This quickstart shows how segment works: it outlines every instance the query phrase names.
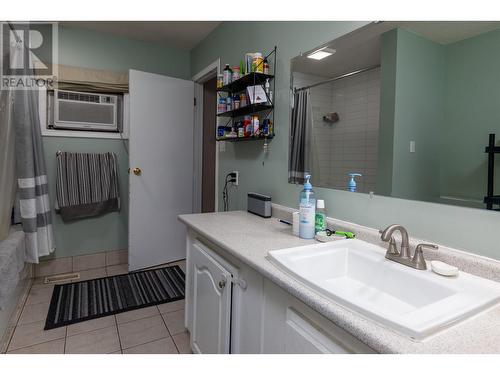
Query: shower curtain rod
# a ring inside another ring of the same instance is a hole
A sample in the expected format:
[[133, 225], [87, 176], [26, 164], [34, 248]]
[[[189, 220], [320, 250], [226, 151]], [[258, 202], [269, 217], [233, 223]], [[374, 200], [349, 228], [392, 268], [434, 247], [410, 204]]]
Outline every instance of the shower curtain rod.
[[297, 89], [294, 89], [294, 92], [296, 92], [304, 90], [311, 88], [328, 83], [335, 81], [352, 76], [372, 70], [380, 67], [380, 65], [377, 65], [361, 69], [354, 71], [332, 78], [307, 86], [302, 87]]

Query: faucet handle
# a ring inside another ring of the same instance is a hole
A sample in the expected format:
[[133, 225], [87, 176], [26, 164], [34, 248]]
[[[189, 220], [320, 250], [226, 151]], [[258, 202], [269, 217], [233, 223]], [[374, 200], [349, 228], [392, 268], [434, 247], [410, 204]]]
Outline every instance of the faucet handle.
[[432, 244], [423, 243], [418, 245], [417, 246], [415, 252], [419, 251], [421, 252], [423, 248], [434, 249], [432, 250], [436, 250], [440, 247], [438, 245]]
[[412, 259], [412, 263], [416, 266], [414, 267], [421, 270], [426, 270], [427, 268], [424, 256], [423, 255], [423, 250], [421, 249], [425, 248], [437, 250], [439, 246], [432, 244], [427, 244], [423, 243], [416, 246], [415, 252]]
[[[386, 254], [399, 255], [399, 252], [397, 248], [396, 243], [394, 236], [391, 236], [390, 240], [389, 241], [389, 245]], [[383, 230], [379, 230], [379, 233], [382, 234], [383, 232]]]

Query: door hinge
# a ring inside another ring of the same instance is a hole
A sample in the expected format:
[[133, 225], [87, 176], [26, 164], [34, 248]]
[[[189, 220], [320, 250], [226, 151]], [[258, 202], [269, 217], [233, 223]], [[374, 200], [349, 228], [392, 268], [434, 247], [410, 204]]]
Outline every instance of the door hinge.
[[194, 96], [194, 100], [193, 103], [194, 101], [194, 106], [198, 105], [197, 104], [196, 96], [195, 98]]
[[232, 280], [231, 278], [232, 283], [238, 285], [242, 290], [246, 290], [248, 285], [247, 284], [246, 280], [236, 277], [232, 276]]

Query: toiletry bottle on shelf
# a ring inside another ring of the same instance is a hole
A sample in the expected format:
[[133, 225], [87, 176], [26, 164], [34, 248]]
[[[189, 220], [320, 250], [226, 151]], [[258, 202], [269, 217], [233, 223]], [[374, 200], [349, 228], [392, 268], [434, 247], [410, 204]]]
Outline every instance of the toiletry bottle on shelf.
[[311, 175], [305, 176], [306, 182], [304, 183], [304, 187], [300, 194], [299, 225], [299, 237], [305, 239], [313, 239], [315, 235], [315, 212], [316, 202], [315, 195], [312, 189], [310, 181]]
[[253, 115], [251, 121], [252, 121], [253, 129], [253, 135], [257, 135], [259, 134], [260, 126], [260, 121], [258, 115]]
[[240, 67], [238, 66], [234, 66], [232, 69], [232, 80], [233, 82], [239, 79], [240, 77]]
[[267, 96], [267, 100], [268, 104], [271, 104], [272, 100], [271, 102], [270, 93], [270, 84], [269, 79], [266, 79], [265, 86], [265, 92]]
[[226, 64], [224, 69], [223, 72], [223, 84], [226, 85], [232, 82], [232, 71], [228, 64]]
[[270, 68], [269, 63], [267, 59], [268, 58], [264, 58], [263, 67], [263, 73], [267, 75], [269, 75], [270, 71]]
[[262, 53], [258, 52], [256, 52], [253, 54], [252, 65], [252, 71], [255, 72], [259, 73], [263, 73], [263, 60]]
[[325, 231], [326, 229], [326, 215], [325, 204], [324, 200], [318, 198], [315, 216], [315, 231], [316, 233]]
[[251, 116], [247, 115], [245, 115], [243, 121], [244, 133], [244, 137], [247, 138], [252, 136], [253, 126], [251, 119]]
[[240, 107], [245, 107], [247, 104], [247, 97], [245, 93], [241, 93], [240, 96]]
[[357, 188], [355, 177], [359, 176], [363, 176], [361, 174], [357, 173], [349, 173], [348, 176], [350, 176], [350, 179], [348, 183], [348, 191], [352, 192], [356, 192]]
[[221, 113], [226, 112], [227, 107], [226, 106], [226, 102], [225, 97], [220, 97], [218, 103], [218, 113]]
[[233, 109], [239, 109], [240, 107], [240, 96], [237, 94], [235, 94], [233, 98]]
[[238, 121], [237, 124], [237, 128], [238, 138], [244, 138], [245, 130], [243, 123], [243, 121]]

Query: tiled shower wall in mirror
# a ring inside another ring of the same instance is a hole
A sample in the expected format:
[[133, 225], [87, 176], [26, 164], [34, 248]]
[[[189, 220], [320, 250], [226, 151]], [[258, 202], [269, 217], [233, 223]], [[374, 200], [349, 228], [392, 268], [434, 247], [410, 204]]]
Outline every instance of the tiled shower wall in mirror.
[[[348, 173], [359, 173], [364, 176], [357, 178], [359, 192], [367, 193], [375, 190], [377, 167], [378, 137], [379, 129], [380, 77], [380, 69], [379, 68], [312, 88], [311, 94], [313, 117], [313, 131], [316, 155], [316, 162], [313, 168], [314, 185], [344, 190], [347, 189]], [[293, 86], [299, 88], [326, 80], [326, 77], [294, 72], [293, 77]], [[323, 116], [333, 112], [339, 113], [339, 122], [330, 123], [323, 120]]]

